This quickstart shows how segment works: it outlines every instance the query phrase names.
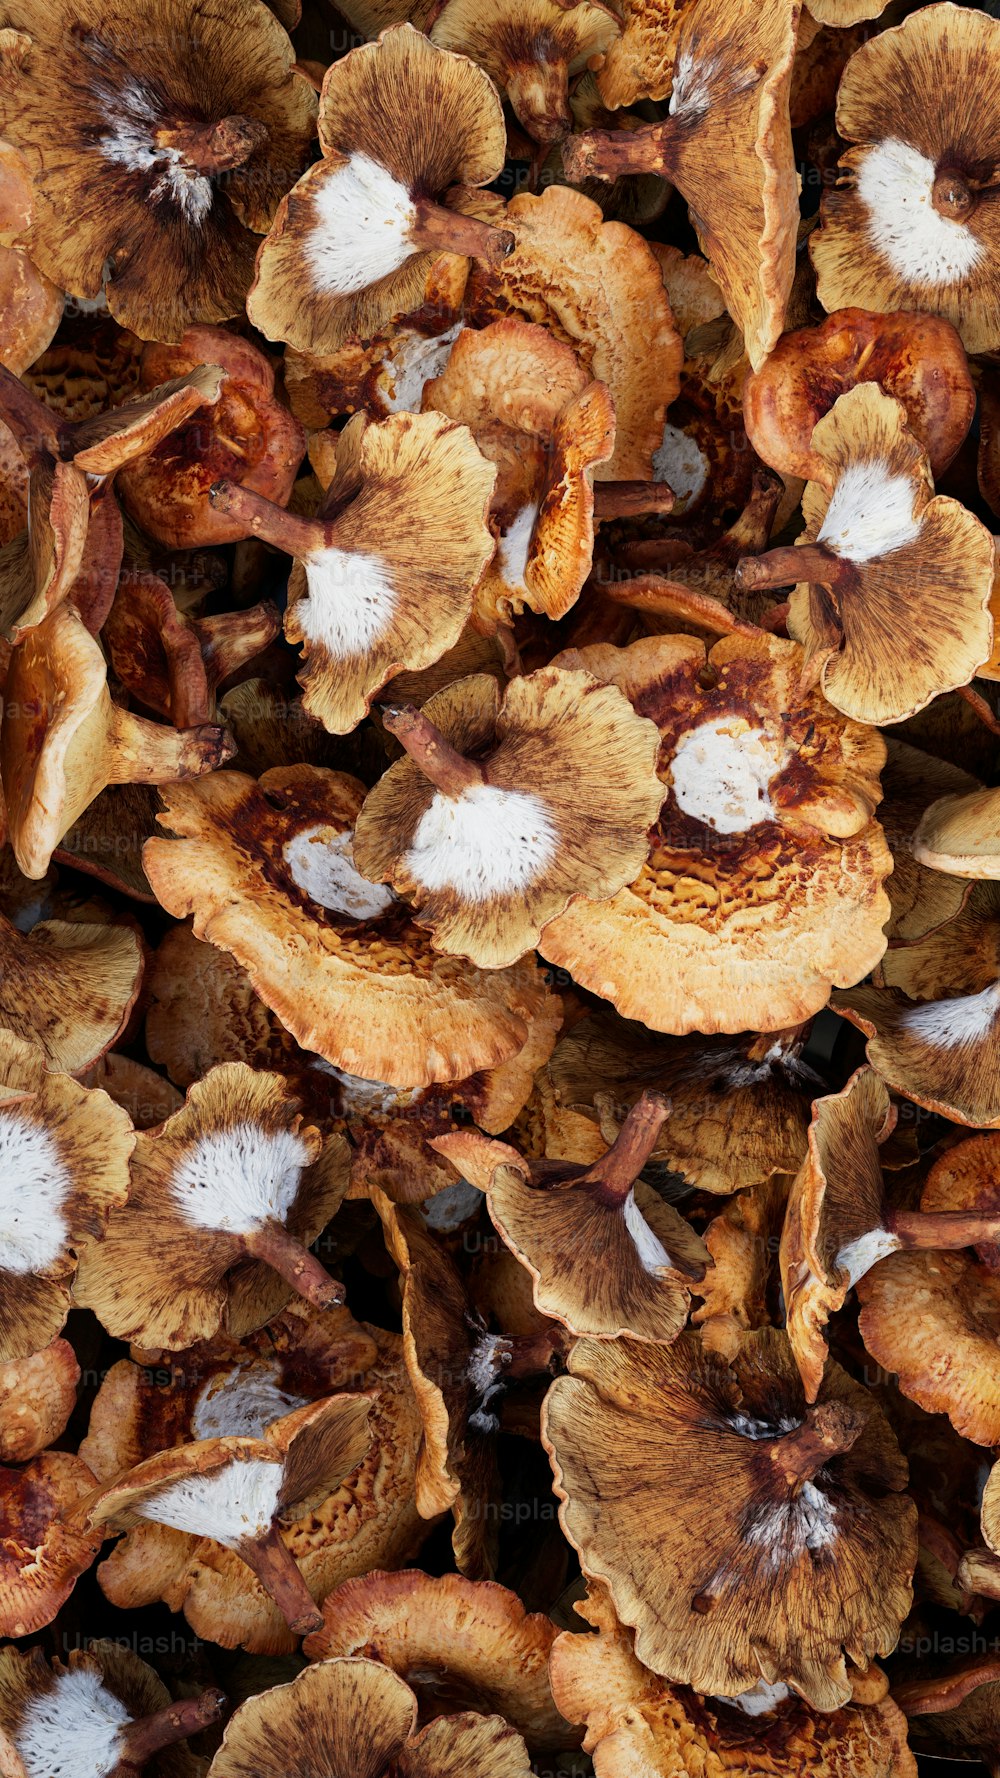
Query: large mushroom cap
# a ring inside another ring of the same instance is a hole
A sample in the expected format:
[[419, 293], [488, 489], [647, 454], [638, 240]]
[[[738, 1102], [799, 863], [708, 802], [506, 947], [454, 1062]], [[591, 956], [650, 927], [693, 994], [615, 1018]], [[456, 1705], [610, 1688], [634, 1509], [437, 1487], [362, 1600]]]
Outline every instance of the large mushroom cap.
[[139, 995], [144, 971], [145, 952], [141, 934], [132, 923], [46, 920], [24, 935], [0, 917], [0, 1021], [11, 1033], [40, 1047], [52, 1068], [76, 1075], [93, 1065], [122, 1035]]

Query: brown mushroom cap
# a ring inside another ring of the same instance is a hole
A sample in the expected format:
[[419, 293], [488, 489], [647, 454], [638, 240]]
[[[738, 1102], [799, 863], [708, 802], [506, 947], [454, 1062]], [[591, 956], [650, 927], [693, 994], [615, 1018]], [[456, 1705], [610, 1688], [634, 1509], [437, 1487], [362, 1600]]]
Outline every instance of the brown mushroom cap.
[[544, 926], [580, 897], [599, 901], [629, 882], [646, 859], [648, 827], [655, 821], [664, 795], [655, 768], [659, 740], [654, 724], [636, 715], [619, 689], [583, 674], [550, 667], [510, 680], [504, 696], [489, 674], [462, 680], [432, 697], [422, 710], [395, 711], [385, 721], [412, 757], [397, 762], [369, 794], [357, 820], [354, 856], [363, 875], [389, 883], [413, 905], [416, 920], [430, 929], [434, 948], [467, 957], [480, 968], [510, 966], [538, 944]]
[[230, 954], [196, 938], [188, 923], [170, 927], [151, 959], [144, 1033], [148, 1053], [183, 1093], [211, 1068], [225, 1062], [244, 1062], [253, 1067], [287, 1071], [294, 1054], [294, 1040], [255, 993], [249, 977]]
[[426, 938], [384, 890], [365, 881], [350, 863], [349, 838], [363, 801], [363, 787], [354, 779], [309, 766], [267, 772], [258, 785], [240, 773], [215, 774], [196, 787], [176, 785], [167, 793], [164, 821], [181, 841], [152, 840], [145, 850], [146, 867], [162, 905], [178, 919], [193, 913], [195, 933], [229, 951], [249, 974], [254, 987], [303, 1047], [350, 1073], [407, 1087], [463, 1078], [515, 1056], [528, 1035], [523, 1015], [539, 1009], [546, 992], [540, 971], [530, 959], [508, 971], [486, 973], [433, 952]]
[[551, 1385], [543, 1417], [543, 1439], [552, 1457], [562, 1527], [580, 1554], [584, 1573], [607, 1582], [620, 1619], [636, 1629], [636, 1653], [655, 1673], [712, 1694], [730, 1697], [764, 1682], [792, 1684], [816, 1709], [835, 1709], [850, 1698], [844, 1654], [862, 1666], [894, 1645], [911, 1597], [909, 1579], [916, 1557], [916, 1508], [903, 1494], [907, 1469], [887, 1423], [867, 1392], [835, 1366], [827, 1370], [821, 1406], [807, 1415], [792, 1354], [783, 1336], [770, 1329], [748, 1335], [730, 1365], [686, 1334], [671, 1347], [579, 1341], [568, 1359], [570, 1375]]
[[73, 1349], [65, 1339], [57, 1339], [39, 1352], [0, 1363], [0, 1463], [24, 1463], [39, 1454], [61, 1436], [75, 1405], [80, 1368]]
[[[976, 788], [977, 781], [969, 773], [889, 735], [887, 739], [888, 757], [881, 776], [884, 796], [878, 813], [894, 858], [894, 869], [886, 885], [893, 910], [887, 936], [905, 944], [921, 939], [960, 914], [971, 890], [967, 881], [957, 881], [929, 858], [925, 838], [932, 809], [939, 806], [932, 798], [951, 801]], [[962, 871], [963, 878], [974, 873]]]
[[684, 0], [621, 0], [622, 34], [609, 45], [603, 65], [597, 72], [597, 85], [604, 104], [612, 110], [632, 105], [639, 99], [666, 99], [673, 83], [677, 41], [684, 11]]
[[156, 833], [156, 815], [160, 805], [157, 788], [146, 784], [113, 784], [105, 787], [76, 819], [53, 852], [53, 862], [67, 864], [141, 903], [152, 904], [156, 900], [142, 867], [142, 850], [146, 840]]
[[911, 1743], [918, 1751], [950, 1758], [960, 1750], [968, 1750], [970, 1756], [996, 1762], [1000, 1741], [1000, 1670], [995, 1653], [987, 1651], [946, 1663], [944, 1669], [922, 1678], [903, 1681], [893, 1687], [893, 1698], [908, 1717]]
[[964, 878], [1000, 879], [1000, 793], [993, 788], [964, 794], [944, 796], [927, 808], [913, 836], [913, 853], [918, 862], [930, 870]]
[[11, 1033], [40, 1046], [52, 1068], [74, 1074], [90, 1068], [123, 1032], [139, 994], [143, 976], [145, 952], [140, 932], [131, 922], [99, 923], [55, 920], [39, 921], [26, 936], [0, 917], [0, 1021]]
[[436, 12], [429, 36], [440, 47], [466, 54], [487, 71], [508, 100], [521, 125], [536, 142], [547, 144], [559, 141], [574, 125], [568, 94], [568, 79], [598, 65], [621, 31], [616, 12], [597, 0], [578, 0], [566, 6], [557, 0], [447, 0]]
[[83, 1526], [75, 1511], [92, 1490], [95, 1478], [79, 1458], [65, 1452], [45, 1451], [19, 1470], [7, 1469], [0, 1472], [0, 1637], [30, 1636], [53, 1621], [78, 1579], [92, 1564], [100, 1548], [104, 1533]]

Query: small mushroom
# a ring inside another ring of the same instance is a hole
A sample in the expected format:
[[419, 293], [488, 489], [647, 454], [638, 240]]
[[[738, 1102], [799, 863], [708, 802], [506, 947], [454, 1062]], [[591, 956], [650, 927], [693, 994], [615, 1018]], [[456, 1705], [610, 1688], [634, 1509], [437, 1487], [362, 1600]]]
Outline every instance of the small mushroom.
[[54, 1621], [79, 1578], [92, 1564], [101, 1546], [102, 1534], [84, 1526], [77, 1516], [80, 1504], [92, 1492], [95, 1477], [77, 1457], [61, 1451], [45, 1451], [20, 1469], [0, 1468], [0, 1636], [14, 1638], [32, 1635]]
[[436, 11], [428, 36], [440, 47], [469, 56], [490, 75], [530, 138], [545, 146], [560, 141], [572, 128], [573, 116], [569, 101], [569, 80], [599, 65], [621, 31], [617, 13], [597, 0], [465, 0], [446, 0]]
[[43, 1452], [61, 1436], [76, 1404], [80, 1367], [70, 1342], [60, 1338], [34, 1353], [0, 1362], [0, 1464], [24, 1463]]
[[13, 924], [0, 916], [0, 1024], [16, 1036], [38, 1046], [52, 1069], [70, 1074], [81, 1073], [93, 1065], [122, 1035], [139, 995], [143, 977], [145, 953], [141, 934], [131, 922], [109, 921], [105, 923], [45, 920], [23, 936]]

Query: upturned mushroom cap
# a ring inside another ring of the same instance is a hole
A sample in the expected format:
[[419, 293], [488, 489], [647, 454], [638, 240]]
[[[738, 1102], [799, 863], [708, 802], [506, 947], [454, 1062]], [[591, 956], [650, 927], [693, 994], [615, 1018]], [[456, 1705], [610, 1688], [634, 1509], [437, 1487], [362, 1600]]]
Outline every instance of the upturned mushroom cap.
[[65, 1339], [58, 1339], [36, 1353], [0, 1362], [0, 1462], [7, 1464], [26, 1462], [50, 1446], [63, 1432], [75, 1405], [80, 1368], [71, 1345]]
[[188, 323], [222, 321], [240, 311], [252, 276], [255, 233], [266, 229], [289, 176], [307, 162], [317, 108], [311, 89], [291, 72], [295, 52], [286, 33], [267, 7], [247, 9], [231, 0], [200, 20], [195, 37], [184, 0], [145, 0], [138, 10], [110, 11], [93, 0], [28, 1], [17, 8], [16, 26], [31, 39], [31, 54], [21, 54], [19, 35], [6, 46], [7, 78], [0, 128], [24, 152], [37, 179], [29, 243], [38, 265], [74, 297], [98, 297], [110, 262], [107, 302], [117, 321], [145, 338], [179, 339]]
[[822, 325], [785, 333], [765, 363], [747, 377], [744, 386], [744, 414], [750, 443], [766, 463], [783, 474], [824, 482], [828, 465], [822, 452], [812, 449], [813, 428], [841, 395], [861, 382], [873, 382], [904, 405], [907, 426], [928, 458], [933, 476], [937, 479], [952, 461], [967, 434], [975, 412], [976, 395], [961, 340], [950, 323], [939, 317], [909, 313], [874, 314], [858, 307], [835, 311]]
[[305, 1640], [302, 1651], [313, 1661], [337, 1657], [359, 1657], [376, 1660], [406, 1678], [416, 1693], [424, 1716], [436, 1717], [461, 1708], [504, 1717], [534, 1751], [564, 1750], [573, 1734], [553, 1703], [547, 1665], [556, 1633], [554, 1624], [542, 1613], [528, 1613], [516, 1594], [492, 1582], [473, 1582], [458, 1574], [434, 1577], [412, 1570], [394, 1574], [378, 1571], [338, 1586], [323, 1603], [324, 1625]]
[[613, 1001], [623, 1016], [672, 1033], [789, 1029], [813, 1015], [827, 1001], [831, 980], [860, 979], [886, 948], [882, 928], [890, 909], [882, 884], [892, 865], [881, 830], [870, 817], [879, 797], [877, 778], [885, 746], [872, 730], [844, 720], [817, 694], [800, 692], [801, 653], [792, 643], [762, 635], [726, 637], [707, 654], [703, 644], [688, 637], [650, 637], [623, 649], [598, 644], [557, 658], [558, 666], [582, 668], [621, 687], [639, 713], [656, 720], [661, 732], [660, 775], [670, 788], [653, 835], [649, 858], [636, 880], [607, 903], [578, 902], [545, 929], [540, 948], [551, 963], [567, 968], [579, 984]]
[[[933, 810], [956, 804], [960, 798], [979, 789], [978, 781], [962, 769], [891, 736], [887, 738], [888, 758], [882, 772], [883, 799], [878, 813], [894, 858], [894, 870], [886, 885], [893, 911], [887, 931], [889, 938], [906, 944], [921, 939], [959, 915], [970, 894], [970, 883], [945, 872], [932, 855], [925, 839]], [[962, 870], [962, 879], [977, 873]]]
[[52, 1622], [70, 1594], [79, 1576], [91, 1566], [100, 1548], [104, 1534], [83, 1526], [76, 1515], [80, 1502], [92, 1492], [95, 1479], [84, 1463], [69, 1453], [46, 1450], [21, 1469], [0, 1470], [0, 1637], [28, 1637]]
[[339, 1207], [347, 1188], [349, 1156], [343, 1137], [333, 1136], [324, 1144], [318, 1129], [301, 1125], [300, 1104], [287, 1080], [276, 1074], [256, 1073], [243, 1063], [219, 1065], [191, 1088], [184, 1106], [156, 1130], [140, 1133], [135, 1144], [128, 1207], [110, 1220], [104, 1243], [90, 1252], [77, 1277], [75, 1300], [96, 1310], [107, 1330], [143, 1345], [177, 1350], [213, 1335], [224, 1324], [237, 1335], [263, 1325], [296, 1291], [321, 1309], [343, 1300], [343, 1292], [308, 1249]]
[[483, 202], [475, 188], [490, 183], [503, 168], [506, 136], [500, 99], [489, 76], [468, 59], [439, 48], [407, 23], [384, 30], [378, 41], [355, 49], [327, 69], [320, 98], [319, 130], [323, 159], [309, 170], [280, 205], [270, 234], [262, 245], [247, 306], [251, 321], [267, 336], [313, 354], [331, 353], [354, 335], [366, 339], [422, 306], [436, 259], [443, 253], [500, 257], [510, 248], [509, 235], [476, 215]]
[[1000, 793], [993, 788], [969, 793], [942, 797], [926, 810], [913, 836], [913, 853], [918, 862], [929, 870], [965, 878], [1000, 879]]
[[751, 366], [758, 367], [780, 338], [794, 274], [798, 203], [788, 108], [798, 12], [788, 0], [774, 0], [750, 13], [732, 5], [732, 0], [700, 0], [683, 18], [677, 40], [668, 118], [636, 132], [592, 132], [564, 144], [564, 161], [571, 180], [590, 175], [610, 179], [624, 172], [658, 172], [673, 183], [688, 202], [695, 229], [722, 287], [727, 308], [742, 333]]
[[356, 826], [355, 859], [364, 876], [387, 882], [412, 904], [417, 922], [430, 928], [433, 946], [490, 969], [511, 965], [537, 945], [545, 925], [581, 897], [599, 901], [632, 879], [647, 857], [647, 830], [656, 819], [664, 793], [655, 769], [659, 741], [654, 724], [636, 714], [618, 688], [578, 672], [549, 667], [510, 681], [504, 695], [489, 674], [462, 680], [431, 697], [421, 712], [411, 707], [385, 714], [384, 721], [410, 755], [393, 765], [367, 797]]
[[130, 1119], [102, 1092], [83, 1088], [67, 1076], [48, 1072], [42, 1051], [6, 1031], [0, 1031], [0, 1229], [0, 1359], [28, 1358], [54, 1339], [64, 1324], [70, 1304], [70, 1283], [85, 1245], [102, 1238], [111, 1210], [125, 1204], [128, 1188], [128, 1163], [135, 1141]]
[[536, 143], [550, 144], [561, 140], [574, 125], [568, 90], [569, 79], [599, 65], [621, 31], [616, 11], [597, 0], [572, 0], [568, 5], [556, 0], [447, 0], [436, 12], [429, 36], [439, 47], [467, 54], [486, 70], [508, 101], [519, 122]]
[[918, 1751], [949, 1758], [958, 1754], [982, 1759], [995, 1771], [1000, 1751], [1000, 1667], [995, 1653], [987, 1651], [946, 1663], [943, 1671], [899, 1683], [893, 1687], [893, 1698], [908, 1717], [911, 1743]]
[[1000, 26], [994, 18], [945, 2], [923, 7], [901, 24], [875, 35], [853, 54], [838, 89], [837, 133], [853, 145], [840, 160], [843, 178], [823, 192], [820, 227], [810, 239], [819, 299], [828, 312], [849, 305], [880, 311], [908, 310], [945, 316], [956, 326], [969, 353], [988, 350], [1000, 343], [1000, 291], [993, 270], [1000, 227], [1000, 203], [988, 169], [998, 125], [996, 89], [988, 71], [1000, 49]]
[[568, 1359], [569, 1376], [551, 1384], [543, 1416], [543, 1439], [551, 1454], [563, 1530], [580, 1553], [584, 1574], [607, 1583], [620, 1620], [636, 1629], [635, 1652], [655, 1673], [713, 1695], [731, 1697], [764, 1682], [789, 1684], [817, 1709], [833, 1710], [851, 1698], [844, 1654], [861, 1666], [893, 1647], [911, 1598], [910, 1578], [917, 1552], [916, 1507], [903, 1494], [907, 1469], [887, 1423], [868, 1393], [834, 1365], [826, 1372], [821, 1405], [807, 1412], [790, 1348], [780, 1333], [764, 1330], [748, 1335], [730, 1365], [686, 1334], [671, 1347], [579, 1341]]
[[337, 1658], [310, 1666], [291, 1683], [260, 1694], [236, 1710], [210, 1768], [209, 1778], [286, 1778], [292, 1772], [349, 1772], [352, 1778], [462, 1778], [532, 1778], [528, 1753], [521, 1738], [500, 1716], [443, 1716], [417, 1734], [417, 1701], [409, 1686], [389, 1668], [365, 1659]]
[[552, 184], [537, 196], [521, 192], [509, 202], [504, 220], [516, 243], [509, 257], [496, 267], [474, 266], [467, 291], [467, 314], [476, 326], [513, 314], [546, 326], [558, 339], [567, 339], [590, 377], [606, 385], [615, 408], [615, 452], [595, 470], [595, 481], [653, 480], [653, 456], [661, 443], [666, 409], [677, 395], [684, 352], [657, 261], [649, 245], [623, 223], [605, 222], [600, 207], [585, 195], [566, 186]]
[[143, 976], [145, 953], [141, 935], [132, 922], [97, 923], [54, 920], [37, 923], [28, 934], [21, 934], [9, 921], [0, 917], [0, 1024], [20, 1038], [40, 1047], [52, 1069], [74, 1075], [90, 1068], [124, 1031], [139, 994]]
[[673, 82], [677, 42], [685, 8], [682, 0], [621, 0], [623, 26], [620, 36], [609, 45], [602, 67], [597, 72], [597, 86], [604, 104], [613, 110], [633, 105], [639, 99], [668, 99]]
[[965, 685], [990, 653], [992, 632], [989, 603], [994, 571], [994, 542], [983, 525], [957, 501], [934, 493], [927, 457], [907, 426], [904, 405], [866, 381], [841, 396], [813, 430], [812, 450], [826, 465], [822, 481], [810, 482], [803, 497], [804, 531], [793, 549], [781, 549], [741, 565], [739, 580], [747, 587], [796, 584], [789, 601], [788, 631], [806, 647], [806, 672], [820, 679], [829, 702], [857, 721], [882, 724], [903, 721], [940, 694]]
[[352, 860], [349, 840], [363, 800], [363, 786], [354, 779], [313, 767], [290, 767], [266, 773], [259, 783], [234, 771], [215, 775], [197, 787], [174, 785], [166, 795], [163, 822], [180, 840], [152, 840], [145, 849], [146, 867], [162, 905], [178, 919], [193, 914], [195, 934], [227, 950], [247, 972], [255, 989], [302, 1046], [347, 1072], [407, 1087], [461, 1078], [514, 1057], [528, 1037], [525, 1019], [541, 1005], [547, 990], [533, 959], [504, 972], [481, 972], [455, 959], [439, 957], [389, 892], [361, 877]]

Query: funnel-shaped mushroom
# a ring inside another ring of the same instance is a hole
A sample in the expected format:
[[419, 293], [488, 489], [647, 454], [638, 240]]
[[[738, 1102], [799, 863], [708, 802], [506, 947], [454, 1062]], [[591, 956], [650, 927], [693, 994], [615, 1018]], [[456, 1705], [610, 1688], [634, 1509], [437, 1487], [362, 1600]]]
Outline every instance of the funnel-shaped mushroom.
[[281, 620], [277, 608], [268, 600], [246, 609], [203, 617], [190, 617], [179, 611], [169, 587], [156, 575], [140, 568], [122, 579], [101, 635], [117, 678], [142, 706], [171, 721], [180, 731], [211, 722], [216, 712], [215, 693], [219, 684], [264, 651], [280, 632]]
[[613, 1002], [624, 1016], [669, 1033], [791, 1029], [813, 1015], [828, 999], [831, 980], [860, 979], [882, 955], [889, 904], [881, 885], [892, 864], [879, 826], [872, 821], [885, 745], [871, 730], [846, 721], [816, 693], [801, 694], [801, 652], [791, 643], [761, 635], [727, 637], [706, 654], [703, 644], [684, 636], [648, 638], [623, 649], [597, 644], [556, 658], [560, 667], [582, 668], [622, 688], [639, 713], [651, 717], [661, 730], [660, 775], [670, 788], [653, 833], [648, 861], [632, 884], [606, 903], [577, 902], [544, 929], [540, 948], [549, 961], [567, 969], [579, 984]]
[[140, 991], [145, 964], [142, 937], [134, 924], [48, 921], [37, 923], [26, 936], [0, 916], [0, 1025], [40, 1048], [53, 1069], [75, 1075], [92, 1066], [123, 1032]]
[[856, 720], [876, 724], [902, 722], [940, 694], [965, 685], [990, 654], [992, 631], [989, 604], [994, 572], [994, 542], [984, 526], [957, 501], [934, 493], [927, 457], [907, 426], [905, 406], [866, 381], [841, 396], [812, 432], [812, 451], [824, 464], [822, 480], [809, 483], [802, 499], [806, 528], [794, 547], [779, 548], [741, 563], [736, 582], [748, 589], [795, 585], [789, 604], [789, 632], [805, 645], [807, 676], [820, 679], [829, 702]]
[[529, 1035], [525, 1017], [540, 1010], [547, 994], [541, 972], [532, 959], [503, 972], [486, 973], [434, 953], [426, 937], [386, 889], [363, 878], [353, 862], [350, 839], [365, 794], [357, 779], [300, 765], [268, 772], [259, 783], [234, 772], [216, 774], [197, 787], [174, 786], [167, 795], [163, 823], [181, 836], [180, 841], [152, 840], [145, 849], [145, 864], [161, 904], [178, 919], [194, 913], [194, 932], [231, 953], [247, 972], [256, 991], [303, 1047], [349, 1073], [408, 1088], [438, 1080], [457, 1081], [514, 1057]]
[[436, 259], [446, 253], [497, 261], [511, 249], [511, 235], [476, 214], [483, 201], [475, 188], [490, 183], [503, 168], [505, 133], [501, 101], [488, 75], [466, 58], [438, 48], [408, 24], [401, 24], [335, 62], [325, 75], [320, 101], [319, 130], [323, 156], [283, 200], [258, 257], [256, 279], [246, 305], [252, 322], [267, 336], [311, 353], [330, 353], [354, 335], [367, 340], [386, 325], [422, 307]]
[[993, 175], [1000, 114], [991, 65], [1000, 53], [1000, 23], [988, 15], [948, 3], [926, 6], [894, 28], [878, 33], [856, 50], [846, 67], [838, 92], [836, 120], [838, 134], [853, 145], [840, 160], [843, 177], [823, 191], [820, 226], [810, 240], [819, 299], [828, 311], [851, 305], [878, 311], [908, 310], [941, 315], [953, 322], [970, 353], [987, 351], [1000, 344], [1000, 287], [996, 275], [996, 245], [1000, 232], [1000, 199]]
[[95, 1310], [108, 1330], [146, 1346], [177, 1350], [214, 1334], [224, 1322], [236, 1334], [262, 1325], [296, 1292], [321, 1309], [343, 1300], [343, 1291], [307, 1249], [336, 1212], [348, 1185], [348, 1151], [343, 1138], [334, 1135], [325, 1145], [318, 1130], [301, 1124], [300, 1106], [287, 1080], [276, 1074], [256, 1073], [244, 1064], [223, 1064], [191, 1088], [184, 1106], [155, 1131], [142, 1132], [136, 1141], [128, 1206], [110, 1221], [101, 1251], [93, 1248], [77, 1277], [76, 1300]]
[[102, 1092], [81, 1087], [67, 1076], [48, 1072], [42, 1052], [4, 1030], [0, 1033], [0, 1359], [23, 1358], [41, 1350], [62, 1330], [70, 1304], [69, 1286], [86, 1243], [101, 1240], [111, 1210], [125, 1203], [128, 1187], [128, 1162], [135, 1140], [130, 1118]]
[[630, 881], [647, 857], [647, 831], [657, 816], [664, 792], [655, 770], [658, 742], [655, 725], [636, 714], [620, 691], [587, 675], [548, 668], [511, 680], [502, 698], [496, 680], [485, 674], [462, 680], [432, 697], [420, 712], [411, 706], [383, 713], [385, 724], [410, 756], [391, 767], [366, 800], [355, 830], [355, 858], [363, 875], [388, 882], [414, 905], [417, 922], [430, 928], [434, 948], [467, 957], [480, 968], [506, 967], [537, 945], [544, 926], [580, 896], [599, 901]]
[[63, 1433], [75, 1405], [80, 1368], [71, 1344], [63, 1339], [58, 1339], [36, 1353], [0, 1362], [0, 1464], [23, 1463], [46, 1449]]
[[272, 1421], [261, 1438], [226, 1436], [199, 1440], [156, 1455], [91, 1496], [78, 1511], [88, 1526], [124, 1531], [143, 1520], [216, 1541], [234, 1552], [252, 1569], [293, 1631], [299, 1634], [319, 1628], [323, 1621], [279, 1529], [326, 1499], [363, 1460], [372, 1441], [368, 1423], [371, 1398], [362, 1394], [331, 1397]]
[[36, 1457], [22, 1469], [0, 1468], [0, 1638], [31, 1636], [54, 1620], [82, 1573], [91, 1566], [100, 1548], [103, 1534], [83, 1525], [76, 1514], [79, 1506], [93, 1491], [94, 1478], [85, 1464], [68, 1452], [48, 1451]]
[[679, 1334], [687, 1319], [690, 1283], [702, 1280], [710, 1260], [703, 1243], [675, 1209], [638, 1180], [670, 1108], [660, 1096], [646, 1092], [631, 1109], [607, 1154], [589, 1166], [552, 1162], [529, 1162], [514, 1148], [470, 1131], [432, 1140], [431, 1147], [450, 1158], [459, 1173], [486, 1192], [490, 1216], [507, 1245], [533, 1277], [535, 1306], [578, 1336], [612, 1340], [621, 1336], [667, 1344]]
[[467, 55], [484, 68], [508, 100], [517, 119], [533, 140], [544, 145], [560, 141], [574, 125], [568, 90], [569, 79], [597, 66], [621, 31], [617, 14], [598, 0], [496, 0], [447, 0], [437, 11], [429, 35], [440, 47]]
[[350, 733], [367, 713], [372, 697], [394, 674], [431, 665], [458, 641], [472, 611], [473, 593], [495, 546], [484, 519], [496, 476], [467, 429], [437, 415], [400, 413], [371, 424], [359, 414], [337, 438], [335, 474], [313, 519], [302, 518], [233, 483], [223, 482], [212, 491], [212, 506], [239, 519], [243, 535], [260, 537], [295, 556], [285, 628], [287, 638], [303, 648], [304, 707], [334, 733]]
[[927, 808], [913, 837], [913, 853], [919, 863], [932, 871], [965, 878], [1000, 879], [1000, 792], [996, 788], [942, 797]]
[[771, 0], [752, 11], [733, 6], [732, 0], [699, 0], [684, 17], [678, 38], [668, 116], [661, 122], [633, 131], [591, 132], [564, 143], [563, 156], [568, 175], [574, 182], [588, 176], [613, 180], [624, 173], [658, 173], [675, 185], [687, 201], [700, 242], [719, 280], [728, 309], [743, 334], [750, 363], [757, 368], [779, 340], [792, 284], [798, 214], [796, 178], [788, 111], [798, 12], [787, 0]]
[[732, 1697], [763, 1682], [789, 1684], [817, 1709], [833, 1710], [851, 1698], [844, 1655], [860, 1666], [893, 1647], [911, 1599], [910, 1577], [917, 1554], [916, 1507], [902, 1494], [907, 1470], [893, 1435], [871, 1396], [836, 1366], [828, 1369], [819, 1406], [806, 1410], [793, 1358], [783, 1335], [769, 1329], [748, 1335], [730, 1363], [706, 1350], [693, 1334], [668, 1347], [617, 1342], [578, 1341], [568, 1361], [570, 1375], [551, 1384], [543, 1416], [543, 1438], [552, 1458], [563, 1529], [580, 1554], [584, 1574], [607, 1583], [620, 1620], [636, 1630], [635, 1653], [654, 1673], [717, 1696]]
[[[218, 1722], [225, 1705], [224, 1695], [216, 1689], [174, 1701], [155, 1672], [127, 1647], [112, 1641], [89, 1641], [85, 1650], [72, 1650], [65, 1665], [57, 1660], [50, 1668], [39, 1647], [25, 1652], [10, 1647], [0, 1651], [0, 1738], [5, 1736], [20, 1758], [25, 1778], [40, 1778], [40, 1773], [71, 1771], [83, 1778], [137, 1778], [137, 1774], [168, 1772], [155, 1756]], [[188, 1778], [192, 1768], [183, 1760], [168, 1767], [177, 1778]]]

